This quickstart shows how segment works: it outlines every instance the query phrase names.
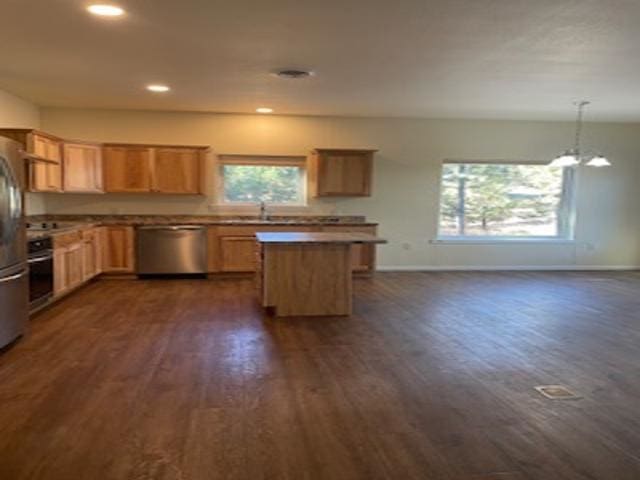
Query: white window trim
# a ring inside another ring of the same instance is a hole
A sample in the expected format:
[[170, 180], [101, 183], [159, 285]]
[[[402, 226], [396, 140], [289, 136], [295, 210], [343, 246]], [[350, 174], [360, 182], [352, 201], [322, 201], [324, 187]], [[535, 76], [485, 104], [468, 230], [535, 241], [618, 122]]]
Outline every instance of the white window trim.
[[438, 184], [438, 212], [436, 220], [436, 238], [428, 241], [433, 244], [457, 244], [461, 245], [500, 244], [565, 244], [570, 245], [576, 243], [575, 234], [575, 227], [577, 214], [576, 195], [577, 197], [578, 170], [573, 167], [565, 167], [565, 172], [571, 169], [573, 177], [568, 194], [571, 205], [568, 220], [569, 227], [566, 235], [548, 236], [484, 236], [472, 235], [460, 236], [444, 235], [440, 233], [440, 225], [442, 202], [442, 172], [445, 164], [504, 164], [527, 165], [547, 165], [549, 160], [536, 160], [488, 159], [482, 160], [446, 159], [441, 162]]
[[306, 211], [310, 207], [308, 195], [308, 168], [306, 156], [286, 155], [257, 155], [235, 154], [219, 154], [214, 161], [214, 179], [215, 191], [214, 198], [216, 202], [208, 207], [212, 211], [222, 210], [236, 213], [252, 213], [258, 208], [259, 202], [229, 202], [224, 199], [224, 177], [221, 171], [225, 165], [252, 165], [261, 166], [265, 165], [296, 166], [302, 168], [301, 185], [301, 194], [303, 201], [299, 203], [266, 203], [271, 212], [278, 211], [285, 213], [295, 213], [302, 210]]
[[510, 244], [562, 244], [571, 245], [576, 243], [576, 240], [553, 236], [541, 236], [537, 237], [533, 236], [521, 237], [495, 236], [439, 236], [428, 241], [433, 244], [449, 244], [472, 245]]

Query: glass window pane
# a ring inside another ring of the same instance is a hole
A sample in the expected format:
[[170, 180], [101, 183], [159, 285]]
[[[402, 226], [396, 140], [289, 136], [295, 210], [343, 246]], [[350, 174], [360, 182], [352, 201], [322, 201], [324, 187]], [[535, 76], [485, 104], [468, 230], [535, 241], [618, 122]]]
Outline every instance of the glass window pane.
[[302, 168], [294, 166], [238, 165], [223, 165], [224, 201], [232, 203], [254, 203], [262, 201], [269, 203], [284, 204], [304, 204], [303, 173]]
[[560, 229], [569, 223], [559, 216], [566, 215], [567, 209], [563, 207], [563, 202], [567, 201], [568, 196], [563, 194], [563, 170], [542, 165], [493, 163], [495, 164], [447, 164], [443, 165], [439, 235], [446, 236], [556, 237], [567, 234]]

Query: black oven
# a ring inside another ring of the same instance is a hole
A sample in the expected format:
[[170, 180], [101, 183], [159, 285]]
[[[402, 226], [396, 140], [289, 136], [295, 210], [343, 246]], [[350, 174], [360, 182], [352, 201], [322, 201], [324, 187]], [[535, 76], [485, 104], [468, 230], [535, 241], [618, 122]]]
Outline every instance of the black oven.
[[48, 302], [53, 295], [53, 256], [52, 239], [49, 237], [39, 237], [28, 241], [29, 289], [30, 310], [33, 311]]

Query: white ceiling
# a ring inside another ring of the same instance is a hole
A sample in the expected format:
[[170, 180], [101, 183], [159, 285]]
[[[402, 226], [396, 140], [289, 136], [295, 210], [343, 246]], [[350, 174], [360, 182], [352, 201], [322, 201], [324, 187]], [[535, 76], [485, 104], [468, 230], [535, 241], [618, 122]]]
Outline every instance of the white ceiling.
[[[45, 106], [57, 106], [233, 112], [253, 112], [257, 106], [271, 106], [279, 113], [323, 115], [556, 119], [573, 118], [572, 101], [583, 98], [594, 101], [587, 114], [590, 119], [640, 121], [640, 0], [116, 0], [112, 1], [128, 10], [124, 19], [103, 19], [89, 15], [84, 10], [88, 2], [81, 0], [1, 0], [0, 51], [0, 87]], [[285, 80], [273, 77], [270, 72], [283, 67], [315, 69], [317, 76], [303, 80]], [[167, 83], [174, 89], [168, 94], [151, 94], [143, 89], [148, 83]]]

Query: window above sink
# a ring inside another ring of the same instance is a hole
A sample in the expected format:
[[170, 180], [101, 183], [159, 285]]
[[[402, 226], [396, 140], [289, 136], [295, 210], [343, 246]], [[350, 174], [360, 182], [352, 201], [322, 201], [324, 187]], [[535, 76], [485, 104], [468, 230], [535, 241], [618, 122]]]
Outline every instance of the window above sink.
[[223, 155], [218, 158], [217, 180], [218, 204], [230, 206], [248, 206], [264, 202], [269, 205], [299, 207], [307, 205], [306, 172], [306, 157], [290, 156], [263, 156]]

